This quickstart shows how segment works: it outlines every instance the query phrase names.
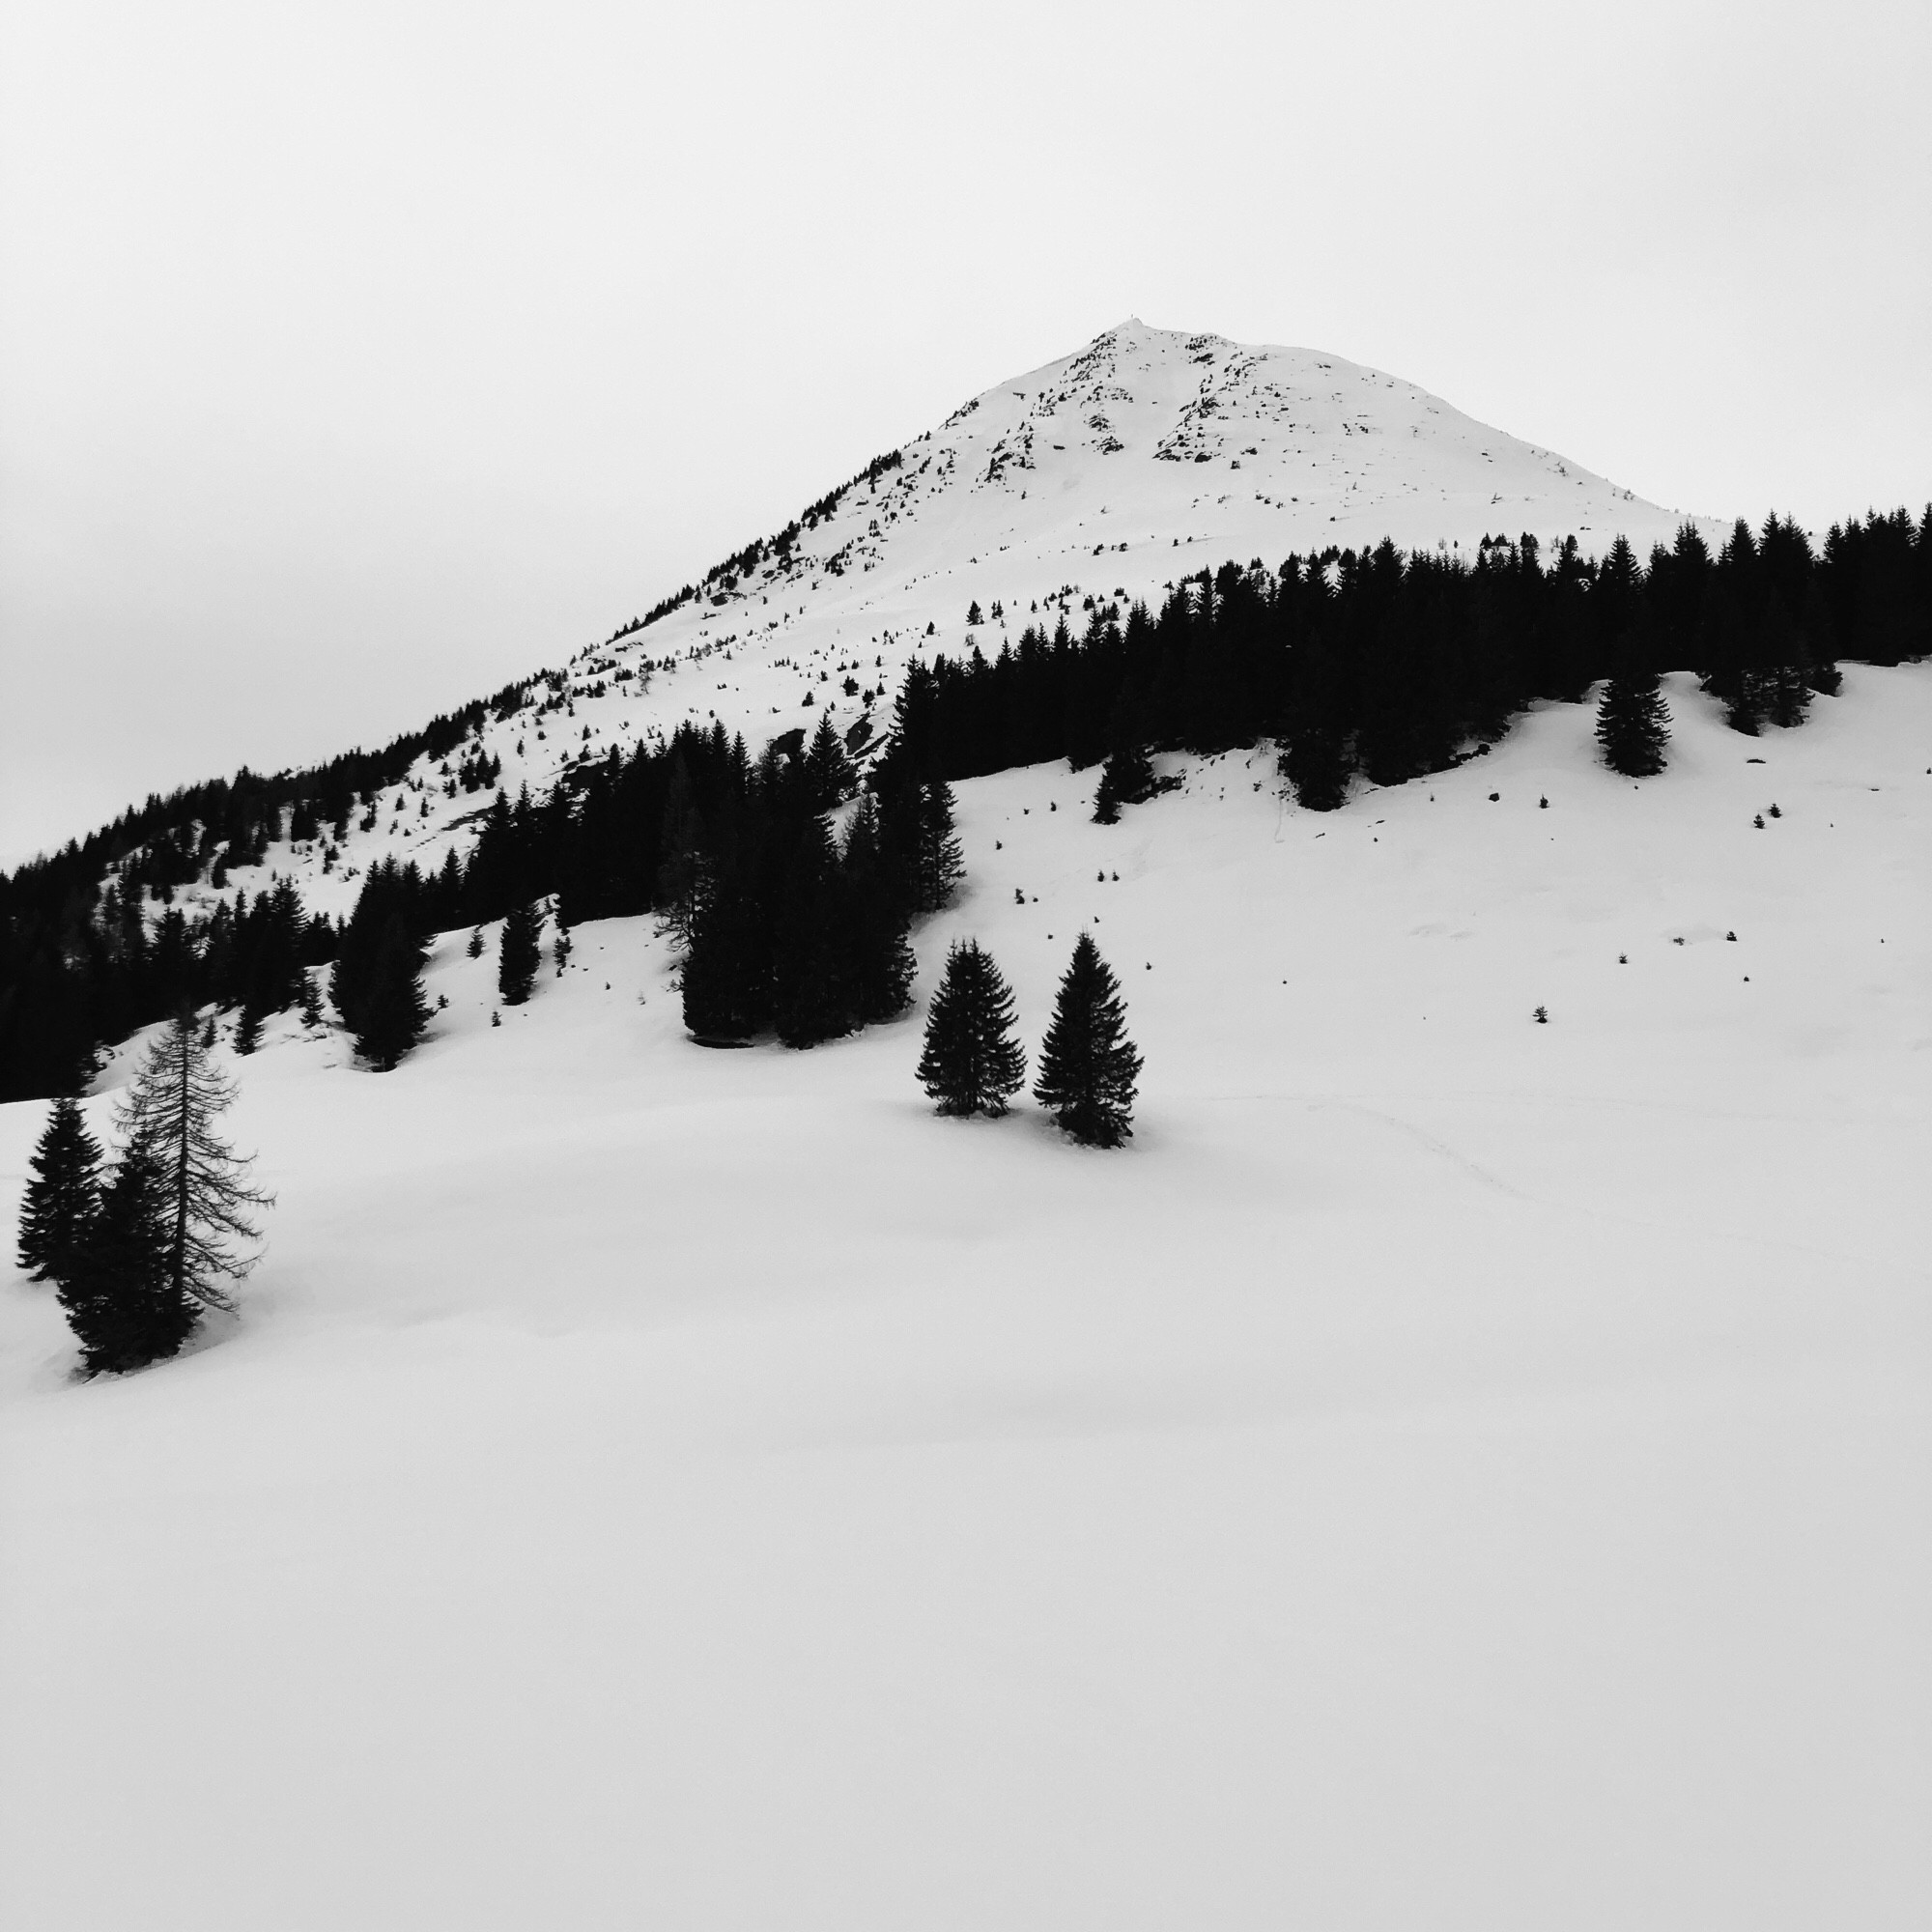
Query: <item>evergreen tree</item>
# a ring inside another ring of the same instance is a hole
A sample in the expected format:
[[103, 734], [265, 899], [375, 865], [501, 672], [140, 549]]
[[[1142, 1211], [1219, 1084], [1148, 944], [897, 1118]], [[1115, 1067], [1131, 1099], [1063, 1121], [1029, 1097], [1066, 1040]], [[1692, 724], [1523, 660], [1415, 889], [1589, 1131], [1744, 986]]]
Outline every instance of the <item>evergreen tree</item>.
[[421, 1038], [431, 1013], [420, 980], [426, 952], [423, 932], [426, 893], [414, 865], [402, 867], [387, 860], [372, 868], [342, 936], [330, 976], [330, 995], [359, 1052], [377, 1071], [391, 1070]]
[[844, 745], [833, 727], [829, 710], [822, 714], [805, 757], [804, 778], [807, 809], [815, 813], [827, 812], [849, 797], [856, 783], [856, 771]]
[[1802, 725], [1807, 714], [1811, 694], [1811, 662], [1803, 637], [1782, 599], [1774, 591], [1769, 599], [1765, 615], [1762, 650], [1765, 660], [1765, 714], [1770, 722], [1784, 729]]
[[1119, 984], [1089, 933], [1081, 933], [1058, 993], [1054, 1017], [1042, 1045], [1039, 1073], [1034, 1091], [1036, 1098], [1055, 1116], [1059, 1125], [1080, 1144], [1116, 1148], [1131, 1135], [1132, 1109], [1143, 1060], [1126, 1036]]
[[879, 815], [872, 798], [863, 796], [848, 824], [842, 859], [850, 925], [851, 987], [856, 1024], [863, 1025], [892, 1019], [905, 1009], [917, 972], [917, 962], [908, 939], [906, 908], [888, 875], [881, 847]]
[[88, 1131], [78, 1102], [68, 1095], [55, 1100], [45, 1128], [29, 1161], [32, 1178], [26, 1189], [19, 1227], [18, 1265], [36, 1280], [63, 1280], [99, 1206], [100, 1149]]
[[1012, 1035], [1015, 1013], [1012, 994], [991, 956], [969, 939], [952, 946], [941, 983], [931, 1002], [917, 1076], [942, 1115], [964, 1117], [980, 1111], [995, 1117], [1007, 1112], [1009, 1097], [1024, 1084], [1025, 1053]]
[[261, 1016], [251, 1006], [244, 1004], [238, 1015], [233, 1039], [233, 1049], [238, 1056], [245, 1057], [253, 1054], [259, 1045], [262, 1020]]
[[498, 989], [504, 1004], [511, 1006], [525, 1004], [531, 995], [540, 963], [540, 938], [544, 914], [537, 903], [521, 903], [512, 907], [505, 917], [499, 944]]
[[409, 927], [400, 912], [390, 914], [378, 936], [370, 961], [368, 980], [350, 1023], [356, 1050], [378, 1071], [391, 1071], [421, 1038], [431, 1015], [420, 976], [426, 952], [422, 942]]
[[1112, 824], [1118, 821], [1122, 805], [1142, 803], [1152, 795], [1155, 781], [1152, 767], [1144, 748], [1132, 746], [1110, 755], [1104, 763], [1095, 795], [1094, 823]]
[[847, 912], [833, 848], [822, 818], [809, 817], [789, 867], [778, 923], [773, 967], [773, 1011], [777, 1035], [787, 1047], [806, 1048], [850, 1031], [854, 1021], [852, 989], [848, 981]]
[[925, 915], [948, 906], [966, 873], [959, 841], [953, 835], [954, 799], [950, 784], [934, 781], [919, 786], [916, 826], [916, 911]]
[[683, 1022], [694, 1037], [703, 1043], [738, 1042], [751, 1038], [767, 1023], [770, 1011], [771, 977], [755, 905], [732, 871], [718, 861], [701, 862], [691, 889], [690, 934], [680, 971]]
[[1659, 679], [1642, 633], [1627, 633], [1618, 651], [1619, 668], [1606, 681], [1599, 708], [1595, 734], [1610, 768], [1629, 778], [1655, 776], [1665, 768], [1664, 748], [1668, 740], [1669, 713], [1661, 693]]
[[126, 1150], [106, 1186], [84, 1241], [57, 1285], [58, 1299], [82, 1349], [84, 1366], [90, 1374], [131, 1371], [175, 1354], [193, 1330], [198, 1312], [178, 1285], [171, 1263], [169, 1204], [165, 1177], [147, 1150], [137, 1142]]
[[152, 1044], [117, 1115], [128, 1154], [137, 1154], [152, 1168], [163, 1206], [165, 1266], [171, 1292], [186, 1300], [221, 1308], [232, 1304], [222, 1282], [242, 1278], [252, 1264], [253, 1256], [237, 1250], [260, 1238], [248, 1211], [270, 1205], [273, 1197], [248, 1184], [249, 1157], [237, 1156], [215, 1131], [214, 1121], [233, 1101], [234, 1090], [202, 1044], [192, 1014], [184, 1009]]

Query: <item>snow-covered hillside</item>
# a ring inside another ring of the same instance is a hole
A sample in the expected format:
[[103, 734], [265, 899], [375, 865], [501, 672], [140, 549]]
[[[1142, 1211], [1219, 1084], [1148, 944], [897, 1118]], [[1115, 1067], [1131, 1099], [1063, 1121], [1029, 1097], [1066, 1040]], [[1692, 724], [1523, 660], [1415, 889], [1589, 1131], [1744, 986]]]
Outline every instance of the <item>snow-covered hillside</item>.
[[[1603, 549], [1621, 532], [1644, 554], [1684, 521], [1558, 456], [1476, 422], [1407, 382], [1319, 351], [1259, 348], [1126, 322], [1073, 355], [991, 388], [802, 516], [789, 545], [758, 532], [753, 562], [712, 579], [667, 615], [531, 683], [524, 710], [487, 723], [472, 746], [501, 763], [501, 783], [541, 795], [577, 759], [715, 717], [753, 746], [829, 711], [847, 729], [865, 716], [883, 733], [905, 663], [940, 651], [996, 653], [1030, 622], [1084, 624], [1083, 600], [1159, 602], [1165, 585], [1205, 567], [1379, 543], [1472, 550], [1490, 532]], [[320, 848], [271, 847], [263, 867], [235, 871], [234, 885], [257, 891], [271, 870], [296, 878], [312, 909], [347, 913], [370, 860], [389, 854], [432, 867], [470, 838], [477, 796], [441, 796], [446, 759], [423, 759], [410, 780], [370, 802], [373, 833], [352, 832], [340, 866], [323, 874]]]
[[[1678, 673], [1668, 770], [1634, 785], [1595, 756], [1588, 706], [1541, 705], [1483, 755], [1319, 815], [1284, 800], [1271, 748], [1163, 762], [1179, 787], [1094, 825], [1094, 771], [1041, 764], [957, 785], [965, 893], [915, 934], [922, 976], [904, 1019], [810, 1051], [707, 1052], [685, 1037], [668, 944], [645, 919], [583, 923], [526, 1006], [497, 1011], [495, 929], [436, 942], [429, 1038], [393, 1073], [358, 1069], [340, 1032], [271, 1019], [228, 1125], [278, 1196], [263, 1265], [187, 1356], [85, 1385], [50, 1291], [0, 1275], [0, 1920], [28, 1932], [469, 1932], [671, 1928], [1550, 1932], [1915, 1932], [1932, 1917], [1932, 1323], [1924, 1177], [1932, 1157], [1932, 668], [1852, 665], [1802, 729], [1744, 738]], [[1070, 358], [989, 391], [667, 615], [536, 680], [463, 748], [362, 803], [344, 840], [279, 841], [225, 890], [294, 876], [312, 910], [348, 912], [372, 864], [462, 850], [491, 794], [454, 781], [481, 754], [537, 794], [579, 760], [714, 716], [753, 743], [824, 716], [883, 725], [908, 658], [981, 646], [1230, 559], [1378, 542], [1472, 547], [1486, 531], [1667, 540], [1678, 519], [1372, 370], [1124, 325]], [[1010, 977], [1031, 1053], [1079, 930], [1118, 968], [1147, 1072], [1128, 1149], [1074, 1149], [1028, 1103], [1003, 1122], [938, 1120], [914, 1080], [923, 1011], [950, 940], [975, 935]], [[0, 1105], [0, 1215], [11, 1228], [43, 1104]], [[103, 1134], [140, 1041], [128, 1043], [85, 1106]]]
[[[970, 891], [919, 937], [923, 995], [950, 936], [974, 932], [1010, 973], [1034, 1048], [1073, 933], [1088, 926], [1121, 972], [1147, 1069], [1136, 1140], [1116, 1155], [1067, 1147], [1028, 1108], [1002, 1123], [938, 1121], [914, 1087], [919, 1017], [811, 1052], [706, 1053], [682, 1037], [665, 947], [643, 921], [581, 927], [571, 968], [492, 1029], [492, 963], [444, 941], [429, 980], [450, 1003], [418, 1054], [380, 1078], [284, 1021], [245, 1064], [235, 1130], [281, 1199], [240, 1319], [185, 1360], [80, 1387], [50, 1295], [14, 1278], [0, 1294], [0, 1892], [32, 1932], [681, 1927], [967, 1927], [1899, 1928], [1926, 1922], [1932, 1662], [1932, 1343], [1926, 1299], [1932, 677], [1855, 667], [1804, 730], [1744, 741], [1680, 678], [1670, 771], [1635, 788], [1591, 758], [1586, 709], [1542, 709], [1489, 756], [1320, 818], [1280, 803], [1265, 756], [1226, 755], [1110, 829], [1086, 820], [1094, 774], [1039, 766], [959, 786]], [[10, 1213], [41, 1107], [0, 1108], [0, 1213]]]

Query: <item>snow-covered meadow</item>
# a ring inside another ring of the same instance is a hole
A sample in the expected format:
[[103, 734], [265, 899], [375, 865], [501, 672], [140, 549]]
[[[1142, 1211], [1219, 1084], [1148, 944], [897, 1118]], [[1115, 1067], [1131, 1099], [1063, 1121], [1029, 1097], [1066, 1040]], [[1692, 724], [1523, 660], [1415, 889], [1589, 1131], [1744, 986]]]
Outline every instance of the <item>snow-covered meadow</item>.
[[[1103, 1154], [1063, 1145], [1029, 1105], [1000, 1123], [934, 1119], [913, 1082], [920, 1016], [814, 1052], [707, 1052], [683, 1038], [665, 944], [640, 921], [580, 928], [568, 970], [493, 1028], [494, 961], [443, 937], [428, 983], [449, 1001], [424, 1048], [384, 1077], [285, 1020], [241, 1072], [234, 1130], [280, 1199], [240, 1315], [182, 1361], [81, 1386], [49, 1292], [0, 1285], [0, 1908], [20, 1928], [1028, 1927], [1909, 1928], [1932, 1913], [1932, 1336], [1926, 1254], [1932, 1032], [1932, 672], [1855, 668], [1802, 730], [1744, 740], [1679, 676], [1670, 771], [1635, 787], [1595, 762], [1587, 708], [1542, 709], [1487, 756], [1320, 818], [1282, 804], [1265, 752], [1186, 764], [1187, 785], [1104, 828], [1087, 822], [1095, 773], [1038, 766], [958, 787], [969, 892], [918, 935], [923, 995], [952, 935], [975, 933], [1013, 980], [1030, 1048], [1081, 924], [1120, 972], [1147, 1070], [1132, 1147]], [[43, 1108], [0, 1108], [0, 1209], [10, 1216]]]

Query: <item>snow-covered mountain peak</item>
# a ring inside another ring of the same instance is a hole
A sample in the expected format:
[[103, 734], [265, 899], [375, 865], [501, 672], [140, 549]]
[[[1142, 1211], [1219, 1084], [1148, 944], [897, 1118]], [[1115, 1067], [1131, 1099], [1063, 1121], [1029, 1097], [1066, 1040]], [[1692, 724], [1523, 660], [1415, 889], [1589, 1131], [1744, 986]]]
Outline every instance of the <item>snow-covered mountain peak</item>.
[[[487, 766], [513, 797], [524, 783], [537, 796], [577, 764], [641, 736], [662, 740], [684, 722], [743, 733], [751, 746], [832, 713], [840, 730], [876, 744], [907, 662], [938, 651], [996, 654], [1031, 622], [1080, 621], [1083, 603], [1159, 602], [1167, 585], [1208, 567], [1380, 543], [1472, 552], [1486, 533], [1577, 539], [1594, 551], [1623, 532], [1642, 551], [1673, 534], [1681, 519], [1555, 453], [1483, 425], [1409, 382], [1321, 350], [1241, 345], [1217, 334], [1156, 328], [1130, 317], [1067, 355], [981, 390], [939, 424], [894, 449], [613, 636], [527, 683], [522, 703], [488, 719], [460, 758], [423, 759], [404, 784], [381, 792], [326, 874], [318, 847], [272, 847], [266, 866], [296, 877], [306, 899], [346, 912], [368, 861], [387, 854], [434, 866], [469, 838], [480, 800], [455, 781]], [[267, 874], [251, 867], [231, 875], [253, 891]]]

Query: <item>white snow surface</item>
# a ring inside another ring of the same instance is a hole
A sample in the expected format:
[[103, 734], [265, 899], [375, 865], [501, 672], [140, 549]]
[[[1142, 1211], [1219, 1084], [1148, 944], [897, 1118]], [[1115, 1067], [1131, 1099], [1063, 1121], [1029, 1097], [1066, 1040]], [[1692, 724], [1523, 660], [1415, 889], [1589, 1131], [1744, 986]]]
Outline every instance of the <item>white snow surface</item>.
[[[1087, 821], [1095, 774], [1037, 766], [958, 787], [969, 890], [919, 934], [921, 1009], [949, 939], [976, 933], [1013, 980], [1031, 1049], [1078, 928], [1117, 966], [1147, 1067], [1133, 1144], [1109, 1154], [1066, 1146], [1029, 1104], [1002, 1122], [939, 1121], [913, 1082], [921, 1015], [815, 1051], [706, 1052], [682, 1037], [665, 944], [642, 920], [580, 928], [571, 966], [493, 1029], [494, 961], [444, 936], [428, 980], [450, 1003], [418, 1054], [382, 1077], [285, 1019], [246, 1062], [231, 1127], [280, 1199], [240, 1314], [183, 1360], [83, 1385], [49, 1291], [0, 1283], [0, 1917], [22, 1932], [382, 1928], [1919, 1928], [1932, 1919], [1932, 1329], [1927, 1311], [1932, 670], [1857, 668], [1803, 730], [1744, 740], [1679, 676], [1669, 771], [1633, 786], [1594, 758], [1588, 707], [1542, 708], [1489, 755], [1320, 817], [1281, 803], [1265, 751], [1185, 764], [1186, 785], [1103, 829]], [[43, 1106], [0, 1108], [0, 1209], [11, 1217]], [[101, 1127], [126, 1054], [88, 1107]]]

